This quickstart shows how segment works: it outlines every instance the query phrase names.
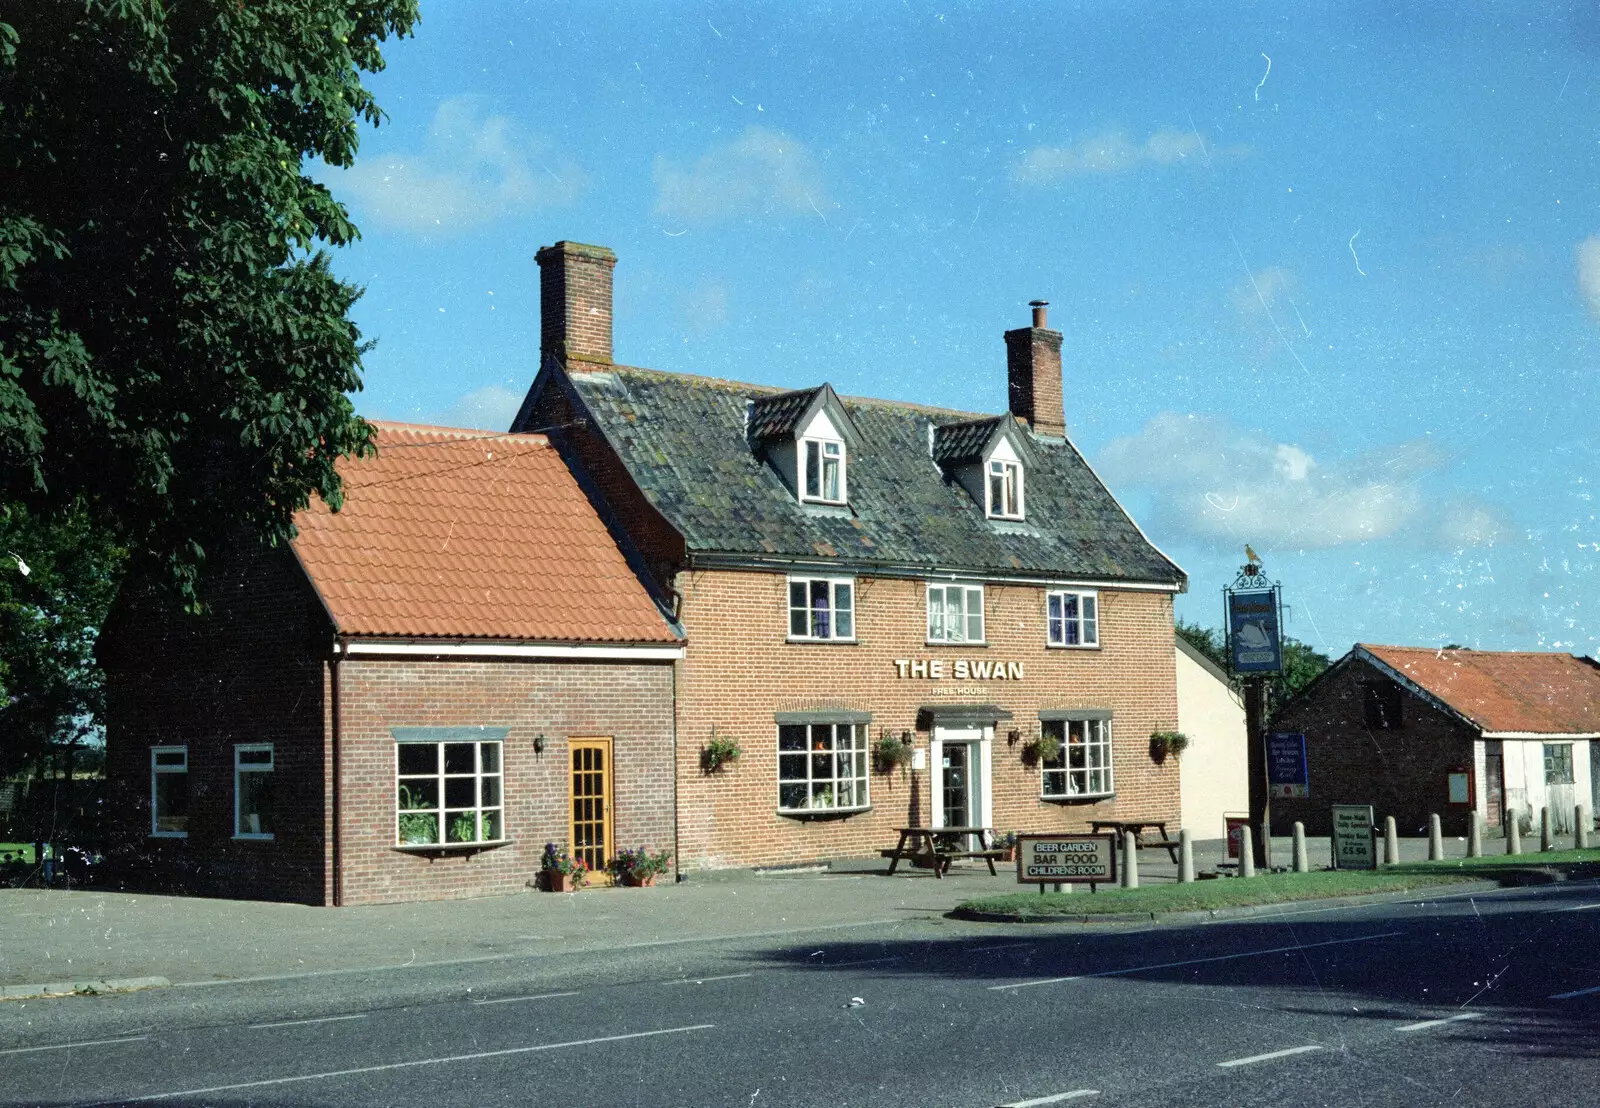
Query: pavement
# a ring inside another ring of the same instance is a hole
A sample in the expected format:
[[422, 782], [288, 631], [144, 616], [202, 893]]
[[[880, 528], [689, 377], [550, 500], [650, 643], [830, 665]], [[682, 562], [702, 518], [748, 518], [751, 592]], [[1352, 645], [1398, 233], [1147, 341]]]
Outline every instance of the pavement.
[[[890, 878], [879, 861], [857, 861], [798, 871], [724, 871], [690, 874], [680, 884], [643, 889], [591, 889], [574, 894], [526, 893], [490, 898], [337, 908], [91, 890], [0, 889], [0, 995], [10, 997], [347, 973], [409, 966], [437, 966], [665, 946], [681, 943], [758, 938], [941, 918], [964, 899], [1016, 888], [1010, 869], [992, 877], [981, 863], [959, 865], [939, 881], [926, 870], [904, 867]], [[1141, 880], [1148, 885], [1177, 879], [1164, 850], [1140, 854]], [[1223, 839], [1195, 843], [1197, 871], [1206, 872], [1225, 864]], [[1426, 839], [1402, 839], [1401, 860], [1426, 858]], [[1307, 843], [1313, 868], [1329, 858], [1326, 838]], [[1289, 861], [1289, 839], [1274, 839], [1275, 858]], [[1447, 840], [1447, 854], [1465, 854], [1465, 842]], [[1498, 843], [1485, 843], [1485, 852], [1498, 852]]]

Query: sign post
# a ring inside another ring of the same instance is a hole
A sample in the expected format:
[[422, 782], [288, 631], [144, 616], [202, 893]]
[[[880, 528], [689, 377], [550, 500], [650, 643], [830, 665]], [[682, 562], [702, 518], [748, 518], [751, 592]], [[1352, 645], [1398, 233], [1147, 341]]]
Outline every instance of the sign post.
[[1378, 869], [1375, 841], [1374, 808], [1369, 805], [1333, 805], [1331, 809], [1333, 836], [1333, 863], [1335, 869]]
[[1099, 883], [1114, 884], [1117, 878], [1115, 839], [1110, 835], [1069, 834], [1065, 835], [1024, 835], [1017, 836], [1017, 883], [1052, 884], [1089, 884], [1093, 893]]
[[1271, 869], [1270, 802], [1265, 728], [1267, 712], [1267, 677], [1282, 670], [1281, 619], [1281, 587], [1265, 577], [1260, 560], [1247, 545], [1247, 563], [1241, 567], [1234, 584], [1223, 589], [1230, 670], [1241, 678], [1246, 712], [1249, 811], [1253, 834], [1253, 860], [1258, 869]]

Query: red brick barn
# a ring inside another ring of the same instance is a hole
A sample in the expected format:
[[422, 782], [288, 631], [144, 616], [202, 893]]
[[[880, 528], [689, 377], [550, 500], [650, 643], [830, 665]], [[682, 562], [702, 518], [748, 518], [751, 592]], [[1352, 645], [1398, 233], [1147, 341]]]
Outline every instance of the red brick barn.
[[[898, 825], [977, 825], [1030, 832], [1084, 829], [1091, 818], [1179, 818], [1179, 767], [1151, 760], [1150, 733], [1177, 726], [1172, 597], [1185, 586], [1184, 573], [1149, 542], [1065, 437], [1060, 333], [1047, 328], [1042, 306], [1031, 325], [1005, 333], [1010, 411], [988, 415], [910, 403], [840, 397], [826, 384], [791, 390], [628, 367], [612, 360], [612, 252], [566, 241], [541, 250], [543, 363], [514, 427], [548, 431], [626, 543], [640, 551], [656, 588], [670, 596], [689, 640], [677, 684], [679, 852], [685, 869], [760, 866], [869, 855], [894, 844]], [[711, 754], [730, 741], [740, 748], [738, 760], [711, 768]], [[904, 768], [882, 758], [901, 740], [913, 749]]]
[[1309, 798], [1273, 800], [1274, 827], [1282, 834], [1298, 819], [1313, 834], [1328, 834], [1331, 804], [1373, 804], [1376, 818], [1393, 815], [1402, 834], [1425, 834], [1430, 813], [1439, 813], [1448, 834], [1465, 835], [1468, 813], [1475, 810], [1492, 827], [1500, 826], [1508, 810], [1515, 809], [1524, 828], [1533, 824], [1541, 807], [1550, 807], [1555, 830], [1570, 834], [1577, 804], [1593, 807], [1595, 762], [1590, 750], [1600, 737], [1600, 668], [1593, 660], [1560, 653], [1400, 647], [1359, 644], [1275, 714], [1271, 729], [1305, 734], [1309, 775]]
[[582, 843], [592, 862], [603, 862], [617, 841], [673, 849], [673, 668], [683, 643], [545, 437], [380, 424], [377, 457], [340, 463], [347, 499], [338, 514], [317, 503], [297, 517], [298, 536], [290, 547], [222, 558], [207, 578], [208, 615], [192, 618], [149, 594], [127, 590], [102, 639], [108, 679], [108, 768], [124, 860], [167, 885], [217, 895], [346, 904], [471, 896], [517, 891], [534, 876], [546, 841]]

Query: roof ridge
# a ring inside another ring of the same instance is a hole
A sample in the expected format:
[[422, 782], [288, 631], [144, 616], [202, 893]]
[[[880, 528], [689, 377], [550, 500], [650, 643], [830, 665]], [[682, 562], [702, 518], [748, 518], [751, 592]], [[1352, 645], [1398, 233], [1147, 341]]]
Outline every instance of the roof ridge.
[[502, 431], [413, 423], [382, 419], [366, 418], [366, 422], [383, 431], [416, 434], [427, 437], [433, 437], [437, 441], [466, 441], [511, 438], [521, 441], [532, 441], [548, 445], [548, 436], [542, 433]]
[[[618, 371], [670, 378], [685, 379], [732, 391], [756, 391], [764, 394], [763, 399], [783, 394], [810, 391], [823, 387], [822, 385], [791, 387], [768, 385], [677, 371], [668, 371], [639, 366], [615, 365], [609, 370], [588, 370], [583, 375], [597, 376], [607, 372]], [[1006, 413], [983, 413], [885, 398], [838, 394], [841, 402], [897, 408], [924, 413], [965, 417], [967, 421], [989, 418], [999, 418]]]

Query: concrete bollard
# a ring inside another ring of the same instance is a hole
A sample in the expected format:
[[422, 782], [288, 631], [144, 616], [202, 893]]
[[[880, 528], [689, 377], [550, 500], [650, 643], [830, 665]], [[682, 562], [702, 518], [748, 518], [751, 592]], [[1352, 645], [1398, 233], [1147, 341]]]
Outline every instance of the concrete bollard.
[[1548, 852], [1553, 850], [1552, 825], [1550, 809], [1546, 806], [1542, 806], [1540, 810], [1540, 852]]
[[1428, 857], [1430, 861], [1441, 861], [1444, 857], [1442, 838], [1442, 830], [1440, 816], [1436, 813], [1431, 813], [1429, 819], [1429, 852]]
[[1385, 864], [1392, 865], [1399, 863], [1399, 852], [1396, 822], [1394, 816], [1386, 816], [1384, 822], [1384, 840]]
[[1246, 825], [1240, 828], [1240, 847], [1239, 876], [1246, 878], [1253, 878], [1256, 874], [1253, 853], [1253, 831], [1250, 826]]
[[1134, 833], [1130, 831], [1124, 833], [1123, 851], [1124, 859], [1121, 884], [1123, 888], [1134, 889], [1140, 888], [1137, 854], [1137, 841]]
[[1467, 855], [1470, 858], [1482, 857], [1482, 843], [1480, 818], [1476, 811], [1469, 813]]
[[1505, 854], [1510, 855], [1520, 855], [1522, 852], [1519, 815], [1515, 808], [1507, 807], [1505, 816], [1506, 824], [1505, 830], [1506, 838]]
[[1187, 827], [1179, 830], [1179, 860], [1178, 883], [1194, 883], [1195, 875], [1192, 843], [1190, 833]]
[[1293, 871], [1297, 873], [1304, 873], [1309, 872], [1309, 867], [1303, 822], [1295, 821], [1293, 825]]
[[1575, 849], [1589, 849], [1591, 828], [1587, 806], [1579, 803], [1575, 809]]

